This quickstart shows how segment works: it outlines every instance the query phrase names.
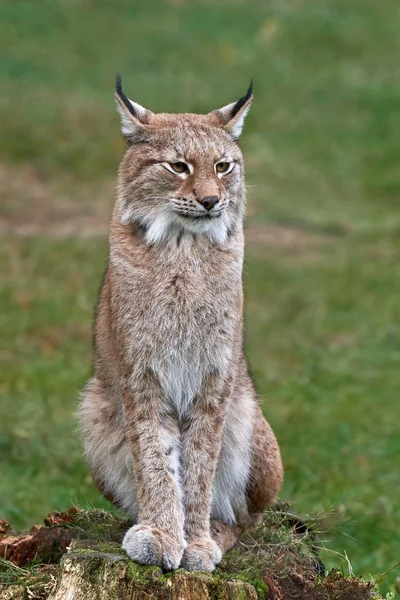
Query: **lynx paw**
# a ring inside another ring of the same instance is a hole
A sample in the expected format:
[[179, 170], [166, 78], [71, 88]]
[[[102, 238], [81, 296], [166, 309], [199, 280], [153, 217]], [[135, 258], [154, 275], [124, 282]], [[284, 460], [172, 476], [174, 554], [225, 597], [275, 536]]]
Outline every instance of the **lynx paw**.
[[213, 571], [222, 558], [222, 552], [216, 543], [210, 538], [208, 539], [199, 540], [189, 544], [184, 551], [180, 566], [189, 571]]
[[139, 524], [130, 528], [125, 535], [122, 543], [122, 547], [127, 553], [132, 560], [141, 564], [148, 565], [156, 565], [168, 570], [178, 569], [184, 549], [184, 545], [165, 532], [155, 528]]

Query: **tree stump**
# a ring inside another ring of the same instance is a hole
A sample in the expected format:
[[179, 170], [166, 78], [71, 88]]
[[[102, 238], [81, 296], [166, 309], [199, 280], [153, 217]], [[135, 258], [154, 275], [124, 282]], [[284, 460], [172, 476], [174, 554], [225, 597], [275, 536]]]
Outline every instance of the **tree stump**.
[[181, 570], [166, 573], [156, 566], [141, 566], [130, 560], [120, 545], [123, 534], [131, 523], [104, 511], [80, 511], [74, 508], [66, 513], [53, 513], [45, 520], [45, 527], [34, 527], [28, 533], [12, 534], [5, 524], [0, 531], [0, 556], [7, 558], [0, 563], [0, 600], [222, 600], [334, 600], [369, 600], [381, 598], [375, 586], [354, 577], [346, 577], [336, 572], [324, 577], [323, 567], [316, 554], [314, 546], [315, 541], [310, 527], [290, 513], [287, 506], [282, 505], [266, 511], [263, 524], [256, 529], [245, 532], [236, 547], [225, 555], [215, 573], [191, 573]]

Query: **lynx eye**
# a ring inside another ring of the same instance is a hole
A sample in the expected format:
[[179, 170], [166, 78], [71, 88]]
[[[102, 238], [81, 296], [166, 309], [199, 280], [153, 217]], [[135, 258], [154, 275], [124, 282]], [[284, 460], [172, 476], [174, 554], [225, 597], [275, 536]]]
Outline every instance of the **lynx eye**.
[[173, 163], [169, 163], [169, 165], [174, 172], [179, 173], [185, 173], [189, 172], [189, 170], [187, 164], [183, 162], [177, 162]]
[[221, 162], [216, 164], [215, 168], [217, 173], [228, 173], [231, 169], [231, 163], [227, 162]]

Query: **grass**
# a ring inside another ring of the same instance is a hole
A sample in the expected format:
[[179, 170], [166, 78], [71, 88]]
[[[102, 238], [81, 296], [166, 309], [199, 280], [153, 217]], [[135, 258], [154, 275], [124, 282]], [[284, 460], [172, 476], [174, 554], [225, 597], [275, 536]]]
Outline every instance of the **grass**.
[[[92, 485], [82, 456], [74, 418], [78, 393], [90, 371], [91, 314], [107, 254], [105, 229], [86, 237], [78, 222], [82, 211], [97, 213], [101, 203], [105, 224], [111, 202], [101, 196], [115, 174], [122, 147], [112, 96], [115, 71], [123, 73], [126, 93], [152, 110], [207, 111], [233, 100], [245, 91], [250, 77], [254, 76], [256, 98], [243, 135], [249, 188], [248, 245], [244, 280], [246, 292], [246, 347], [263, 406], [279, 438], [287, 471], [282, 496], [292, 499], [300, 512], [328, 511], [326, 545], [337, 553], [347, 553], [356, 574], [378, 576], [398, 562], [400, 515], [398, 461], [400, 446], [397, 423], [400, 376], [400, 231], [398, 141], [400, 129], [398, 64], [400, 12], [395, 0], [295, 0], [266, 3], [223, 0], [219, 3], [178, 0], [148, 3], [40, 2], [2, 0], [0, 16], [5, 32], [0, 43], [2, 80], [0, 157], [9, 176], [2, 180], [0, 263], [0, 357], [2, 368], [0, 387], [0, 513], [18, 528], [39, 520], [52, 509], [66, 509], [73, 503], [108, 507]], [[34, 225], [28, 237], [16, 234], [15, 220]], [[394, 589], [398, 569], [392, 570], [383, 583], [383, 590]], [[329, 566], [341, 564], [335, 553], [323, 556]], [[67, 238], [58, 234], [65, 219], [69, 225]], [[11, 182], [24, 181], [17, 193]]]
[[23, 591], [25, 587], [29, 597], [37, 599], [45, 599], [54, 589], [56, 579], [57, 567], [54, 565], [31, 565], [26, 568], [18, 567], [10, 562], [0, 558], [0, 594], [3, 588], [6, 589], [10, 586], [18, 586], [18, 592], [14, 587], [14, 592], [19, 594], [17, 598], [26, 597]]

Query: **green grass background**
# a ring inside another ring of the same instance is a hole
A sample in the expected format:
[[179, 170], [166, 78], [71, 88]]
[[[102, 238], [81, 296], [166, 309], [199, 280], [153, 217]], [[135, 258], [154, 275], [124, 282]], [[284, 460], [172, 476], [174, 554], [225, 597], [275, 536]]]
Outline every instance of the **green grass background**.
[[[400, 9], [396, 0], [254, 0], [117, 2], [0, 0], [1, 41], [0, 159], [13, 178], [28, 165], [43, 184], [73, 195], [83, 185], [98, 190], [113, 178], [123, 149], [113, 102], [114, 75], [121, 71], [127, 94], [155, 111], [208, 111], [242, 96], [252, 76], [255, 81], [255, 99], [243, 136], [249, 188], [249, 225], [258, 233], [248, 247], [244, 279], [246, 294], [246, 347], [263, 407], [279, 438], [287, 473], [281, 497], [292, 499], [298, 511], [312, 514], [327, 511], [324, 523], [332, 529], [321, 537], [333, 552], [323, 553], [327, 566], [348, 567], [336, 553], [347, 553], [355, 574], [378, 576], [400, 561], [400, 458], [399, 409], [400, 367], [400, 180], [399, 157], [400, 117]], [[91, 370], [91, 314], [107, 254], [106, 235], [55, 237], [50, 220], [40, 235], [18, 236], [10, 227], [0, 241], [0, 466], [0, 514], [19, 528], [40, 519], [51, 509], [67, 509], [71, 504], [108, 506], [91, 484], [76, 430], [77, 395]], [[29, 223], [35, 206], [18, 198], [19, 218]], [[394, 589], [398, 568], [384, 578], [383, 590]], [[0, 202], [0, 218], [13, 209], [12, 200]]]

